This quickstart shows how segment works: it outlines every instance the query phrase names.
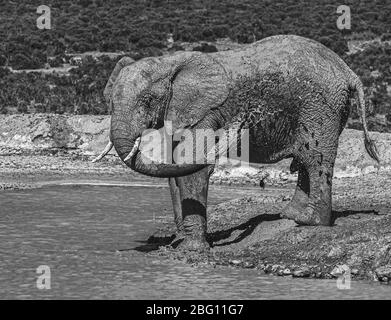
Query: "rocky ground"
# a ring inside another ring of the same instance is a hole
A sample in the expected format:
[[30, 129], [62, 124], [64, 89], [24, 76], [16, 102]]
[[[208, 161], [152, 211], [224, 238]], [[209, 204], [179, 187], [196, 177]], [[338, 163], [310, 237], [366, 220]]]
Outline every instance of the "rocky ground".
[[[208, 254], [184, 254], [173, 250], [164, 245], [173, 237], [161, 238], [160, 234], [171, 235], [176, 231], [171, 219], [162, 222], [161, 228], [150, 240], [151, 245], [162, 248], [151, 253], [185, 261], [195, 264], [228, 265], [237, 268], [254, 268], [281, 276], [328, 278], [339, 276], [344, 270], [344, 265], [349, 266], [353, 279], [372, 279], [388, 283], [391, 279], [391, 134], [372, 133], [382, 158], [381, 164], [375, 164], [364, 152], [362, 132], [354, 130], [345, 130], [341, 137], [334, 181], [333, 208], [335, 222], [333, 227], [297, 227], [294, 222], [279, 218], [280, 211], [288, 202], [294, 190], [295, 175], [289, 174], [289, 161], [283, 161], [276, 165], [251, 167], [246, 169], [233, 167], [218, 168], [210, 181], [216, 185], [229, 185], [243, 189], [252, 188], [251, 196], [243, 197], [208, 208], [209, 241], [214, 245]], [[17, 115], [12, 116], [0, 116], [0, 189], [30, 188], [52, 183], [76, 182], [123, 183], [167, 183], [159, 179], [154, 179], [139, 175], [126, 168], [113, 153], [101, 162], [93, 164], [89, 161], [107, 144], [109, 117], [42, 115]], [[267, 185], [263, 191], [259, 187], [261, 180]], [[254, 196], [254, 186], [260, 191]]]
[[[156, 252], [152, 253], [186, 261], [193, 264], [227, 265], [237, 268], [255, 268], [267, 273], [283, 276], [323, 278], [339, 277], [344, 271], [344, 266], [349, 267], [353, 279], [369, 279], [388, 283], [391, 279], [391, 200], [390, 196], [391, 182], [391, 175], [369, 174], [363, 177], [338, 179], [334, 181], [333, 205], [334, 225], [330, 227], [299, 227], [293, 222], [279, 217], [280, 210], [288, 204], [295, 187], [288, 184], [283, 188], [267, 188], [256, 196], [244, 197], [214, 206], [209, 208], [209, 241], [214, 245], [208, 254], [185, 254], [173, 250], [169, 247], [162, 247]], [[171, 221], [167, 221], [154, 236], [150, 238], [150, 243], [163, 243], [162, 234], [172, 234], [176, 229]]]

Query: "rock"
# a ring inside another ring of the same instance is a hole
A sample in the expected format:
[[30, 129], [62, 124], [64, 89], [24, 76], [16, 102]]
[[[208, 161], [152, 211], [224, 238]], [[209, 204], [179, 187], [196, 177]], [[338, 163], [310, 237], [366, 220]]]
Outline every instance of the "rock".
[[293, 274], [292, 273], [290, 269], [289, 268], [285, 268], [283, 271], [283, 275], [286, 276]]
[[355, 268], [351, 269], [351, 274], [354, 275], [358, 275], [359, 274], [359, 270]]
[[243, 261], [239, 260], [230, 260], [229, 263], [234, 265], [238, 265]]
[[283, 269], [277, 269], [279, 270], [275, 273], [279, 276], [284, 276], [283, 271]]
[[343, 251], [340, 247], [336, 246], [338, 247], [333, 247], [330, 251], [327, 256], [330, 258], [336, 258], [341, 256], [342, 254], [343, 256]]
[[369, 166], [362, 169], [362, 174], [364, 175], [377, 172], [377, 168], [376, 168], [373, 166]]
[[388, 265], [380, 267], [375, 270], [375, 273], [379, 280], [383, 282], [387, 282], [391, 280], [391, 265]]
[[281, 172], [279, 176], [279, 179], [282, 181], [287, 181], [288, 179], [289, 174], [286, 172]]
[[245, 268], [254, 268], [255, 267], [254, 263], [250, 262], [248, 262], [246, 261], [243, 266]]
[[333, 277], [338, 277], [348, 272], [350, 272], [350, 268], [346, 265], [339, 265], [335, 267], [330, 273]]
[[293, 274], [292, 272], [293, 277], [309, 277], [311, 273], [309, 269], [310, 268], [304, 267], [298, 269], [294, 271], [293, 270]]
[[279, 265], [275, 264], [276, 265], [272, 265], [271, 270], [272, 273], [276, 273], [278, 271], [279, 267]]
[[268, 264], [267, 264], [263, 266], [263, 271], [266, 273], [270, 273], [271, 271], [272, 265]]

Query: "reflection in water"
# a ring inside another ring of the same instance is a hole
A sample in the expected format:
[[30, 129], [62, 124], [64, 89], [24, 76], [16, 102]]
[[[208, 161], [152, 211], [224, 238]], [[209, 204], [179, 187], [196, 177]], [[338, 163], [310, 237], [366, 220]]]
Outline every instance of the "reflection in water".
[[[194, 268], [179, 262], [162, 261], [131, 249], [138, 246], [146, 240], [156, 228], [156, 221], [163, 216], [171, 215], [171, 204], [168, 188], [145, 187], [78, 186], [53, 186], [40, 189], [0, 192], [0, 298], [82, 298], [179, 299], [210, 298], [217, 299], [252, 298], [256, 299], [277, 298], [390, 298], [391, 291], [389, 287], [365, 283], [353, 282], [351, 290], [337, 290], [335, 281], [286, 278], [260, 275], [257, 271], [226, 268]], [[40, 290], [36, 289], [37, 269], [41, 265], [48, 265], [51, 270], [51, 290]], [[238, 190], [211, 189], [211, 204], [238, 196]]]

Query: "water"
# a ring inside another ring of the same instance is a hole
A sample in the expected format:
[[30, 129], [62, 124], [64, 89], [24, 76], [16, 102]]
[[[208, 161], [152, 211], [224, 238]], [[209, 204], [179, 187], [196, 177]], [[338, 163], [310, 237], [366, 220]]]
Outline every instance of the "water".
[[[312, 299], [355, 298], [390, 298], [391, 290], [389, 286], [363, 282], [352, 282], [351, 290], [338, 290], [334, 280], [295, 279], [261, 275], [255, 270], [247, 270], [227, 268], [194, 268], [183, 263], [150, 257], [135, 248], [140, 248], [156, 228], [156, 223], [162, 216], [171, 215], [171, 205], [168, 188], [162, 187], [69, 186], [49, 186], [39, 189], [0, 192], [0, 298], [58, 298], [75, 299], [79, 298], [140, 299], [229, 299], [242, 298], [261, 299], [308, 298]], [[38, 290], [36, 284], [38, 275], [36, 271], [39, 265], [49, 265], [51, 274], [51, 290]], [[215, 203], [239, 196], [237, 190], [212, 188], [210, 202]]]

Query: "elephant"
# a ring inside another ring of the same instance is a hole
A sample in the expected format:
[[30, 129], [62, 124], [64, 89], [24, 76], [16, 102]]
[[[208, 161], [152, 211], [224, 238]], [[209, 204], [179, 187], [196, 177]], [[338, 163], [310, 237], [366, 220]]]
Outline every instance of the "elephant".
[[[165, 56], [144, 58], [135, 62], [129, 57], [119, 61], [108, 82], [104, 93], [111, 110], [110, 141], [105, 151], [97, 158], [102, 158], [113, 146], [121, 160], [130, 168], [142, 174], [155, 177], [168, 178], [179, 237], [177, 245], [181, 249], [201, 251], [209, 249], [210, 245], [207, 240], [207, 218], [206, 214], [209, 179], [214, 169], [214, 164], [199, 161], [192, 163], [145, 161], [140, 138], [147, 129], [162, 129], [169, 120], [173, 131], [207, 129], [214, 131], [238, 126], [249, 130], [249, 163], [272, 163], [291, 158], [290, 172], [298, 172], [296, 190], [290, 202], [280, 213], [281, 217], [293, 220], [299, 225], [315, 226], [320, 225], [329, 226], [333, 224], [332, 211], [332, 182], [339, 137], [345, 126], [350, 112], [350, 98], [355, 97], [360, 111], [365, 147], [370, 157], [379, 162], [379, 156], [375, 143], [370, 139], [367, 127], [363, 85], [359, 78], [336, 53], [316, 41], [295, 35], [279, 35], [266, 38], [238, 49], [209, 53], [183, 51]], [[178, 141], [173, 147], [173, 152], [185, 142]]]

